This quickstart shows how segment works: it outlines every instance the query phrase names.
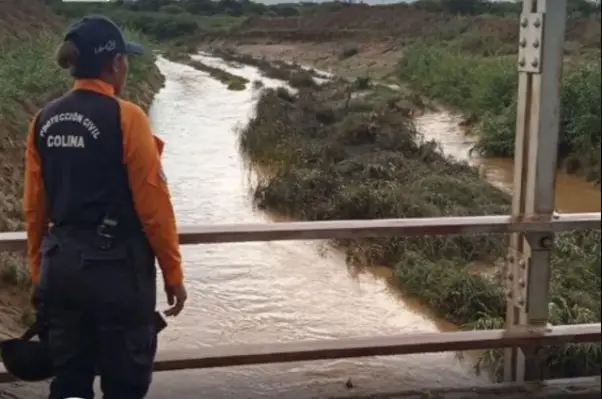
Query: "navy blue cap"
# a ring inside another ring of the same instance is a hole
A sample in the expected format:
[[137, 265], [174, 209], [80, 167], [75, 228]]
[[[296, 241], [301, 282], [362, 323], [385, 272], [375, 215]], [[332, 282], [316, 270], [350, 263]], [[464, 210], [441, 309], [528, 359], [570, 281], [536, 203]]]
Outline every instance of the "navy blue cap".
[[80, 60], [87, 64], [94, 64], [106, 62], [113, 56], [117, 54], [144, 54], [144, 46], [140, 44], [126, 41], [122, 32], [117, 25], [108, 18], [103, 16], [87, 16], [70, 26], [65, 35], [64, 40], [73, 42], [79, 52]]

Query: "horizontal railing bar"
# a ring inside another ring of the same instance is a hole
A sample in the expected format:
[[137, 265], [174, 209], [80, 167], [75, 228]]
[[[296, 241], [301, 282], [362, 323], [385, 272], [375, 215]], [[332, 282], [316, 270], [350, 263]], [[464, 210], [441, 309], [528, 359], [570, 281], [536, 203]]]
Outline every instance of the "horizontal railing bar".
[[570, 325], [551, 327], [542, 332], [512, 332], [505, 330], [483, 330], [435, 333], [408, 334], [392, 336], [353, 338], [283, 343], [229, 345], [220, 347], [204, 348], [195, 351], [169, 352], [159, 354], [155, 366], [155, 371], [226, 367], [262, 364], [378, 356], [382, 356], [457, 351], [540, 345], [559, 345], [576, 342], [596, 342], [601, 340], [601, 323], [596, 324]]
[[[190, 350], [159, 353], [155, 363], [155, 371], [165, 371], [227, 367], [249, 365], [348, 358], [411, 354], [527, 346], [532, 345], [561, 345], [569, 343], [598, 342], [601, 338], [601, 324], [590, 324], [554, 326], [541, 331], [478, 330], [470, 331], [410, 334], [391, 336], [350, 338], [282, 343], [229, 345]], [[0, 382], [9, 382], [15, 379], [0, 367]]]
[[[180, 244], [221, 243], [262, 241], [299, 240], [385, 236], [406, 236], [527, 232], [555, 232], [574, 229], [601, 229], [601, 213], [588, 213], [558, 214], [552, 221], [531, 220], [527, 219], [519, 221], [507, 215], [485, 216], [427, 218], [355, 220], [271, 223], [206, 225], [198, 226], [182, 226], [179, 230]], [[0, 251], [20, 251], [25, 248], [26, 236], [25, 232], [0, 232]]]

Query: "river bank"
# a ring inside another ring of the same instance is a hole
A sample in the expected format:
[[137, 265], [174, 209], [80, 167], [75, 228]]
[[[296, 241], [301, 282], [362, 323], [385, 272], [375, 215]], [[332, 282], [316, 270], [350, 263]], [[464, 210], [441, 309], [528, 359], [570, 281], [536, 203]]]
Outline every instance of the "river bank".
[[[0, 231], [24, 230], [21, 206], [23, 184], [23, 158], [27, 128], [30, 120], [45, 103], [67, 91], [70, 86], [70, 77], [54, 63], [54, 52], [61, 39], [60, 31], [61, 21], [42, 7], [37, 12], [43, 14], [43, 18], [53, 21], [52, 29], [35, 29], [29, 32], [26, 38], [6, 35], [2, 38], [3, 61], [0, 65], [0, 79], [3, 83], [0, 87], [0, 162], [2, 166], [0, 173]], [[29, 287], [30, 283], [26, 262], [22, 254], [0, 253], [0, 283], [2, 290], [0, 294], [0, 338], [17, 335], [24, 326], [33, 320], [29, 302]], [[162, 87], [164, 79], [154, 63], [154, 57], [150, 52], [131, 61], [128, 85], [122, 96], [136, 102], [146, 109], [150, 107], [156, 92]], [[129, 36], [146, 44], [150, 51], [151, 45], [147, 39], [128, 31]]]
[[[396, 92], [353, 88], [354, 96], [348, 96], [350, 84], [339, 81], [321, 87], [303, 88], [295, 95], [283, 88], [266, 92], [259, 100], [256, 116], [241, 134], [240, 149], [252, 162], [268, 168], [273, 173], [257, 183], [254, 190], [254, 200], [258, 207], [297, 219], [310, 220], [488, 214], [503, 214], [508, 212], [509, 197], [481, 180], [477, 169], [441, 155], [434, 143], [418, 142], [419, 136], [408, 119], [391, 107]], [[503, 285], [494, 271], [476, 274], [474, 264], [491, 264], [504, 254], [506, 243], [502, 237], [445, 237], [443, 238], [350, 240], [334, 243], [346, 252], [348, 261], [364, 265], [377, 264], [394, 268], [398, 287], [421, 300], [443, 317], [458, 324], [471, 327], [490, 328], [503, 324], [504, 306]], [[552, 286], [552, 323], [557, 324], [600, 320], [600, 292], [598, 284], [600, 259], [597, 253], [599, 232], [559, 234]], [[600, 365], [600, 357], [596, 349], [575, 346], [562, 353], [557, 347], [549, 349], [552, 376], [562, 376], [595, 373], [597, 369], [588, 364]], [[498, 352], [489, 352], [483, 362], [496, 371], [499, 364]], [[575, 296], [575, 290], [583, 291]]]

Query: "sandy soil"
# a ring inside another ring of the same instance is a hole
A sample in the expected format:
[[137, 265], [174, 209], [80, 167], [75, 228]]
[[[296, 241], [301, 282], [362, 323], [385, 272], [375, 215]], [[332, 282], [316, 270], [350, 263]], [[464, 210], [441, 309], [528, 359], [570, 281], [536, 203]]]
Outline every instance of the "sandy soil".
[[[264, 57], [270, 60], [280, 60], [294, 62], [345, 77], [353, 78], [359, 76], [369, 75], [372, 79], [384, 80], [393, 73], [402, 53], [402, 49], [391, 41], [369, 42], [362, 43], [328, 42], [315, 43], [309, 42], [284, 42], [258, 41], [253, 43], [230, 43], [226, 42], [212, 43], [212, 46], [225, 46], [234, 47], [238, 52], [260, 58]], [[342, 60], [341, 55], [345, 48], [357, 48], [358, 53]]]

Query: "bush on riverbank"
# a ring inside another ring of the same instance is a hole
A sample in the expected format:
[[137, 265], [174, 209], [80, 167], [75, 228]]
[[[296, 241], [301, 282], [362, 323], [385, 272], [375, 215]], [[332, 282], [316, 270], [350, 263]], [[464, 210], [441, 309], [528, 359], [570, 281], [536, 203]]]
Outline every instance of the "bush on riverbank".
[[228, 90], [235, 91], [241, 91], [246, 89], [246, 86], [249, 80], [243, 77], [231, 73], [221, 68], [210, 66], [194, 58], [190, 54], [190, 52], [194, 52], [194, 49], [183, 47], [172, 47], [163, 53], [165, 57], [174, 62], [185, 64], [192, 67], [197, 70], [207, 73], [216, 80], [227, 86]]
[[245, 90], [246, 84], [250, 82], [248, 79], [230, 73], [220, 68], [212, 67], [201, 62], [197, 60], [192, 60], [192, 58], [188, 64], [198, 70], [203, 71], [210, 74], [213, 78], [221, 82], [227, 86], [229, 90], [234, 90], [236, 91]]
[[[467, 113], [469, 118], [480, 122], [476, 129], [478, 140], [475, 149], [485, 156], [513, 157], [515, 131], [517, 80], [515, 58], [487, 58], [471, 56], [440, 47], [414, 46], [405, 52], [399, 68], [400, 77], [416, 90]], [[562, 100], [560, 139], [558, 151], [565, 170], [570, 173], [584, 173], [589, 180], [600, 182], [601, 142], [602, 132], [600, 124], [601, 113], [601, 82], [599, 61], [575, 61], [566, 67], [562, 85]]]
[[284, 62], [272, 62], [266, 59], [253, 57], [249, 55], [239, 53], [234, 50], [221, 48], [211, 48], [211, 52], [225, 61], [233, 62], [257, 67], [265, 77], [286, 81], [291, 87], [298, 88], [312, 88], [318, 86], [313, 77], [321, 77], [313, 70], [306, 70], [296, 64], [291, 64]]
[[[418, 135], [411, 121], [389, 105], [396, 93], [389, 91], [389, 97], [376, 92], [358, 92], [350, 98], [348, 85], [337, 82], [316, 90], [302, 89], [298, 97], [285, 97], [280, 90], [266, 92], [259, 102], [256, 116], [241, 135], [241, 149], [252, 161], [269, 166], [275, 175], [258, 186], [255, 198], [258, 205], [293, 217], [312, 220], [442, 216], [451, 215], [499, 214], [507, 212], [508, 196], [478, 178], [478, 172], [466, 164], [454, 163], [439, 153], [434, 142], [416, 142]], [[366, 256], [371, 263], [391, 263], [413, 248], [430, 252], [429, 258], [435, 259], [439, 256], [458, 257], [468, 262], [499, 257], [505, 242], [498, 237], [483, 236], [470, 238], [459, 237], [444, 237], [377, 240], [364, 249], [352, 242], [354, 256]]]
[[[36, 30], [20, 37], [4, 37], [2, 43], [3, 61], [0, 65], [0, 140], [0, 163], [3, 167], [0, 171], [0, 231], [23, 230], [21, 203], [23, 185], [23, 156], [28, 123], [39, 108], [46, 102], [60, 95], [69, 88], [71, 80], [67, 73], [56, 66], [54, 60], [54, 53], [61, 40], [61, 35], [54, 30]], [[146, 109], [150, 104], [154, 94], [163, 85], [163, 78], [154, 64], [154, 57], [151, 53], [151, 44], [142, 36], [134, 32], [126, 32], [128, 36], [147, 45], [149, 52], [144, 56], [131, 57], [128, 84], [123, 96], [135, 101]], [[26, 295], [30, 282], [25, 262], [21, 255], [0, 253], [0, 284], [4, 289], [8, 286], [18, 286]]]
[[[398, 94], [363, 91], [349, 96], [350, 87], [340, 81], [315, 90], [301, 89], [296, 97], [286, 90], [267, 90], [258, 103], [256, 116], [241, 133], [240, 146], [243, 153], [254, 163], [267, 166], [272, 173], [270, 177], [260, 182], [255, 190], [255, 203], [259, 206], [296, 219], [315, 220], [456, 216], [465, 215], [502, 214], [508, 212], [509, 197], [480, 179], [476, 170], [464, 163], [456, 163], [442, 156], [435, 143], [420, 141], [412, 121], [390, 106], [390, 98]], [[337, 243], [345, 248], [350, 260], [360, 263], [394, 265], [399, 261], [411, 263], [416, 253], [429, 261], [436, 262], [443, 258], [452, 259], [455, 264], [495, 260], [505, 252], [506, 240], [501, 236], [482, 235], [478, 236], [445, 236], [344, 240]]]
[[[258, 103], [256, 116], [240, 134], [240, 150], [250, 161], [270, 171], [254, 188], [254, 202], [260, 208], [300, 220], [319, 220], [453, 216], [508, 213], [508, 197], [479, 178], [475, 170], [467, 165], [447, 159], [438, 152], [435, 143], [420, 141], [412, 123], [390, 107], [392, 93], [358, 91], [348, 100], [349, 88], [339, 81], [313, 90], [302, 88], [296, 96], [284, 88], [265, 91]], [[467, 327], [494, 328], [503, 323], [505, 311], [503, 284], [495, 269], [483, 270], [481, 262], [489, 263], [504, 255], [507, 243], [503, 236], [483, 235], [479, 236], [446, 236], [341, 240], [333, 243], [345, 251], [350, 262], [362, 265], [378, 264], [394, 267], [397, 280], [401, 289], [421, 300], [447, 319]], [[551, 321], [555, 324], [593, 322], [600, 321], [600, 232], [561, 233], [556, 240], [559, 249], [555, 254], [552, 282]], [[566, 348], [548, 348], [547, 353], [553, 377], [598, 373], [601, 363], [599, 345], [572, 345]], [[500, 351], [491, 351], [482, 361], [494, 369], [499, 365]]]
[[[413, 266], [409, 268], [407, 262], [398, 264], [396, 268], [396, 276], [401, 288], [407, 293], [417, 297], [436, 310], [440, 315], [469, 328], [484, 329], [503, 328], [505, 323], [505, 307], [504, 282], [500, 275], [494, 275], [489, 280], [474, 275], [468, 267], [449, 261], [430, 262], [416, 255]], [[601, 296], [600, 285], [601, 256], [600, 231], [578, 231], [560, 233], [555, 240], [556, 248], [553, 254], [550, 297], [550, 322], [554, 325], [590, 323], [600, 323]], [[566, 346], [547, 347], [543, 353], [546, 358], [544, 362], [549, 365], [548, 378], [572, 377], [598, 374], [602, 363], [600, 344], [571, 344]], [[477, 365], [479, 369], [484, 366], [499, 376], [502, 372], [503, 351], [491, 350], [484, 354]]]
[[158, 40], [167, 40], [196, 34], [201, 31], [198, 19], [191, 15], [186, 13], [182, 14], [173, 14], [165, 12], [139, 12], [131, 11], [113, 6], [109, 6], [96, 4], [86, 5], [86, 3], [62, 3], [56, 6], [58, 12], [70, 19], [76, 19], [88, 14], [100, 14], [105, 15], [121, 26], [126, 26], [132, 29], [135, 29]]

